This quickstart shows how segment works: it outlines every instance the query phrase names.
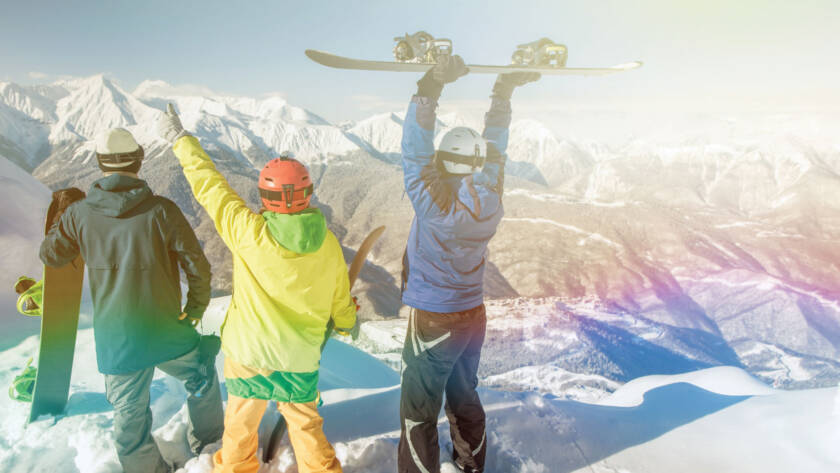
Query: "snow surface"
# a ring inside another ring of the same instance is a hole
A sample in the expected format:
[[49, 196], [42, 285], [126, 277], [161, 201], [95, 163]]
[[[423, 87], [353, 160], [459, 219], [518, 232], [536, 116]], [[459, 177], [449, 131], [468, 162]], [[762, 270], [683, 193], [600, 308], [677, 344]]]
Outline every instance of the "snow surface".
[[[616, 430], [633, 429], [643, 430], [657, 422], [653, 417], [668, 416], [671, 422], [704, 408], [715, 411], [686, 424], [678, 426], [652, 441], [633, 446], [575, 471], [581, 473], [647, 472], [713, 472], [728, 473], [817, 472], [840, 471], [840, 414], [835, 407], [840, 401], [840, 388], [777, 392], [771, 395], [751, 397], [729, 397], [714, 395], [688, 384], [674, 384], [649, 392], [643, 405], [636, 408], [607, 408], [633, 412], [645, 421], [632, 426], [621, 423], [606, 424], [597, 422], [586, 424], [587, 429], [613, 431], [605, 440], [609, 442]], [[659, 408], [655, 411], [647, 410], [654, 406]]]
[[647, 376], [635, 379], [627, 383], [606, 398], [598, 402], [599, 405], [621, 407], [632, 407], [642, 405], [646, 393], [663, 386], [676, 383], [684, 383], [691, 384], [710, 392], [728, 396], [772, 395], [775, 391], [751, 376], [742, 369], [726, 366], [705, 369], [685, 374], [664, 376], [659, 375]]
[[[0, 327], [0, 350], [16, 345], [30, 335], [39, 333], [40, 319], [20, 316], [16, 310], [17, 295], [12, 289], [18, 277], [25, 275], [37, 280], [42, 277], [43, 266], [38, 258], [40, 244], [43, 239], [44, 220], [51, 198], [51, 190], [6, 158], [0, 156], [0, 202], [4, 203], [0, 209], [0, 259], [4, 269], [0, 273]], [[87, 307], [91, 304], [87, 286], [85, 286], [82, 303]], [[87, 316], [80, 318], [80, 326], [89, 325], [91, 318]]]
[[538, 224], [547, 224], [562, 229], [585, 236], [577, 242], [581, 247], [591, 240], [599, 242], [615, 248], [620, 248], [620, 245], [598, 233], [590, 232], [574, 226], [558, 222], [557, 221], [545, 218], [519, 217], [503, 217], [501, 221], [518, 222], [524, 222]]
[[12, 288], [18, 277], [24, 275], [39, 279], [43, 268], [36, 256], [43, 236], [44, 217], [52, 195], [49, 189], [9, 160], [0, 156], [0, 200], [3, 204], [0, 208], [0, 257], [4, 270], [0, 272], [0, 321], [3, 329], [0, 333], [0, 350], [20, 341], [21, 332], [37, 333], [39, 322], [18, 315], [14, 309], [17, 297]]
[[[830, 472], [840, 468], [836, 446], [840, 438], [840, 388], [780, 392], [766, 387], [738, 368], [724, 367], [671, 376], [645, 377], [628, 383], [600, 405], [573, 401], [533, 392], [508, 392], [479, 388], [488, 416], [488, 472], [709, 472]], [[112, 440], [113, 413], [105, 399], [102, 376], [96, 371], [92, 329], [79, 331], [69, 406], [65, 417], [43, 419], [26, 426], [28, 405], [4, 399], [0, 403], [0, 471], [12, 473], [37, 471], [64, 472], [120, 472]], [[393, 472], [396, 468], [396, 451], [399, 435], [399, 374], [371, 355], [337, 340], [330, 340], [323, 358], [321, 384], [326, 432], [346, 472]], [[175, 463], [181, 473], [209, 473], [212, 469], [211, 455], [220, 445], [209, 445], [199, 457], [189, 458], [186, 436], [185, 390], [177, 381], [157, 372], [152, 388], [153, 433], [166, 459]], [[37, 348], [37, 336], [1, 353], [0, 383], [7, 385]], [[297, 471], [287, 438], [274, 461], [259, 471], [292, 473]], [[203, 325], [205, 333], [217, 330], [230, 299], [226, 297], [213, 300]], [[442, 472], [454, 472], [447, 453], [451, 449], [446, 418], [440, 418]], [[269, 408], [261, 427], [261, 441], [265, 439], [278, 414]], [[383, 341], [394, 339], [382, 329], [369, 334]], [[367, 337], [369, 323], [362, 327]], [[221, 371], [221, 356], [216, 366]]]

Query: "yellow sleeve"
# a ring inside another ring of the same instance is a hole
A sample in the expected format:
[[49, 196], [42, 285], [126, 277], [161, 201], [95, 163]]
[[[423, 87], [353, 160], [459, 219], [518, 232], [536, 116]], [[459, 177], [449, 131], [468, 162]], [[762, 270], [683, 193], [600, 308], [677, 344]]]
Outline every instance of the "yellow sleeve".
[[332, 305], [332, 318], [335, 324], [336, 330], [348, 332], [353, 328], [356, 322], [356, 306], [352, 299], [350, 292], [350, 286], [347, 266], [342, 253], [340, 245], [336, 241], [338, 266], [337, 271], [336, 285]]
[[192, 136], [184, 136], [176, 141], [173, 150], [181, 165], [185, 176], [197, 201], [207, 212], [214, 223], [218, 233], [229, 248], [234, 249], [246, 231], [260, 217], [250, 210], [243, 199], [232, 189], [224, 177], [217, 169], [196, 138]]

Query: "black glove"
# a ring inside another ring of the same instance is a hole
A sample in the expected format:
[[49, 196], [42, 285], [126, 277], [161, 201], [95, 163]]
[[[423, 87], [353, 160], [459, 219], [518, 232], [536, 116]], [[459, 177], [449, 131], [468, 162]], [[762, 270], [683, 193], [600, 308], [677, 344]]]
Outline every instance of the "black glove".
[[514, 72], [499, 75], [495, 84], [494, 84], [492, 96], [508, 100], [510, 99], [515, 88], [540, 79], [542, 75], [536, 72]]
[[426, 72], [426, 74], [417, 82], [418, 86], [417, 95], [432, 98], [436, 100], [440, 97], [444, 84], [453, 82], [459, 78], [467, 74], [469, 70], [465, 65], [463, 59], [457, 55], [452, 56], [442, 56], [437, 64]]

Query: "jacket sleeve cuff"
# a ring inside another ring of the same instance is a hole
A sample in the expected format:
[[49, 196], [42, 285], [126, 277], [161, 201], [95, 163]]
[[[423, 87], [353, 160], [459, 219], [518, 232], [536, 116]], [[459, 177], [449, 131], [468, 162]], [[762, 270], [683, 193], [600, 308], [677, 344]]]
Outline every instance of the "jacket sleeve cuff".
[[357, 316], [355, 309], [355, 305], [348, 307], [340, 314], [333, 316], [334, 328], [337, 331], [350, 332], [356, 324]]
[[493, 87], [491, 97], [503, 99], [510, 100], [513, 92], [516, 86], [498, 78]]
[[196, 140], [194, 136], [185, 131], [178, 135], [178, 136], [173, 143], [173, 148], [176, 148], [184, 146], [188, 143], [189, 139]]
[[437, 100], [433, 98], [419, 95], [413, 95], [411, 102], [416, 103], [416, 112], [415, 117], [418, 125], [425, 130], [434, 130], [436, 119], [436, 114]]
[[428, 97], [436, 101], [440, 98], [444, 86], [445, 85], [433, 79], [430, 70], [417, 82], [418, 85], [417, 96]]
[[206, 307], [201, 308], [201, 307], [192, 306], [188, 305], [183, 310], [189, 318], [198, 320], [202, 319], [205, 311]]
[[512, 111], [511, 107], [511, 103], [509, 99], [493, 96], [490, 109], [485, 116], [485, 126], [489, 127], [508, 128], [511, 122]]

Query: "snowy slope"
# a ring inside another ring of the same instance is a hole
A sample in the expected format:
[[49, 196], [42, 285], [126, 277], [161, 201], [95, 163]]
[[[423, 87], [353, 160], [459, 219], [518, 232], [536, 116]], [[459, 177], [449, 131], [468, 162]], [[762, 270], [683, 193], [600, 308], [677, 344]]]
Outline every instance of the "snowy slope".
[[556, 185], [582, 173], [589, 169], [594, 164], [594, 159], [590, 153], [571, 141], [558, 139], [556, 135], [544, 125], [536, 120], [524, 119], [512, 123], [510, 129], [510, 140], [508, 151], [509, 159], [522, 163], [530, 164], [541, 173], [546, 182], [551, 185]]
[[3, 263], [3, 271], [0, 271], [0, 324], [4, 328], [0, 333], [0, 349], [7, 348], [10, 343], [17, 343], [24, 337], [38, 332], [39, 320], [21, 316], [15, 310], [16, 295], [13, 290], [13, 285], [19, 276], [24, 275], [39, 279], [43, 268], [37, 257], [39, 245], [43, 237], [44, 218], [51, 196], [49, 189], [8, 160], [0, 156], [0, 202], [3, 202], [0, 212], [0, 259]]
[[[518, 114], [512, 128], [505, 182], [505, 218], [491, 243], [486, 285], [488, 297], [558, 297], [568, 301], [594, 299], [627, 317], [688, 330], [703, 330], [727, 343], [755, 375], [777, 387], [830, 386], [840, 378], [840, 273], [838, 269], [840, 228], [840, 152], [836, 140], [836, 116], [784, 116], [714, 119], [719, 131], [695, 127], [691, 119], [662, 129], [659, 135], [635, 137], [619, 144], [576, 140], [564, 126], [548, 126]], [[130, 93], [101, 75], [35, 87], [0, 83], [0, 154], [22, 166], [53, 189], [73, 184], [85, 188], [100, 175], [93, 161], [91, 135], [96, 127], [120, 123], [133, 131], [148, 152], [141, 174], [155, 192], [174, 200], [191, 220], [213, 266], [213, 288], [217, 293], [231, 290], [230, 256], [208, 219], [192, 197], [175, 159], [153, 132], [154, 115], [169, 101], [176, 103], [188, 128], [198, 136], [231, 184], [255, 209], [259, 207], [255, 167], [287, 148], [311, 165], [318, 206], [328, 215], [331, 228], [350, 251], [374, 227], [385, 224], [390, 229], [374, 251], [375, 261], [363, 275], [361, 290], [366, 319], [393, 316], [399, 312], [399, 272], [412, 212], [397, 163], [403, 110], [379, 115], [345, 126], [334, 126], [282, 96], [232, 97], [195, 86], [176, 86], [149, 80]], [[460, 108], [454, 112], [440, 109], [438, 133], [453, 125], [480, 127], [483, 110], [467, 115]], [[566, 378], [561, 366], [540, 373], [558, 380]], [[599, 114], [599, 127], [610, 127], [610, 115]], [[628, 369], [613, 352], [615, 372]], [[562, 116], [569, 122], [586, 119], [568, 113]], [[635, 371], [622, 374], [622, 380], [645, 374]]]
[[332, 157], [345, 154], [358, 149], [357, 145], [345, 136], [342, 130], [311, 112], [292, 105], [279, 95], [259, 99], [255, 98], [228, 96], [177, 88], [160, 81], [145, 81], [134, 90], [134, 95], [151, 107], [162, 109], [167, 102], [175, 103], [185, 127], [203, 138], [209, 138], [211, 142], [247, 159], [255, 167], [260, 168], [270, 159], [285, 151], [292, 151], [297, 158], [309, 164], [327, 161]]
[[[607, 419], [593, 419], [582, 425], [581, 435], [585, 437], [598, 431], [607, 432], [605, 444], [622, 435], [645, 435], [649, 424], [674, 421], [674, 417], [694, 417], [690, 422], [677, 426], [651, 441], [632, 445], [575, 471], [581, 473], [646, 472], [707, 472], [740, 473], [795, 472], [827, 472], [840, 470], [840, 454], [837, 449], [840, 433], [837, 427], [840, 422], [840, 387], [811, 390], [782, 392], [754, 397], [729, 397], [713, 394], [688, 384], [671, 384], [647, 393], [644, 404], [637, 408], [610, 408], [626, 414]], [[644, 418], [647, 422], [633, 422]]]
[[346, 130], [348, 136], [352, 137], [361, 147], [373, 155], [387, 162], [400, 163], [401, 142], [404, 113], [393, 113], [378, 114], [358, 122]]
[[161, 145], [154, 129], [156, 116], [167, 102], [175, 102], [186, 126], [209, 144], [224, 149], [253, 166], [260, 167], [269, 159], [283, 151], [289, 150], [308, 163], [320, 162], [359, 149], [341, 130], [309, 111], [292, 105], [278, 95], [261, 98], [223, 96], [202, 88], [174, 87], [160, 81], [145, 81], [130, 93], [102, 75], [95, 76], [62, 80], [48, 86], [33, 87], [0, 82], [0, 153], [27, 169], [35, 168], [51, 156], [59, 155], [62, 160], [89, 160], [92, 152], [91, 140], [101, 131], [111, 127], [127, 127], [148, 151]]
[[621, 407], [633, 407], [643, 404], [645, 395], [650, 391], [675, 383], [687, 383], [710, 392], [728, 396], [745, 396], [774, 394], [774, 390], [768, 387], [741, 369], [727, 366], [721, 366], [678, 375], [653, 375], [635, 379], [627, 383], [607, 397], [599, 401], [598, 405]]
[[49, 128], [48, 124], [55, 121], [55, 102], [41, 95], [38, 91], [12, 83], [0, 82], [0, 154], [27, 170], [33, 169], [48, 152], [44, 145], [48, 142]]
[[[817, 473], [835, 471], [840, 465], [840, 456], [836, 452], [840, 391], [836, 388], [787, 392], [770, 390], [734, 367], [714, 372], [704, 371], [629, 383], [624, 389], [645, 399], [639, 406], [617, 407], [583, 403], [530, 392], [506, 392], [481, 388], [480, 392], [488, 414], [488, 471], [549, 473], [579, 471], [591, 472], [638, 471], [653, 473], [725, 471], [774, 472], [807, 471]], [[0, 471], [13, 473], [34, 471], [99, 473], [120, 471], [111, 439], [113, 414], [104, 398], [102, 377], [96, 372], [91, 329], [79, 332], [68, 415], [57, 419], [44, 419], [25, 427], [27, 406], [4, 398], [0, 403]], [[357, 348], [332, 340], [323, 358], [321, 388], [326, 405], [321, 408], [327, 436], [333, 443], [346, 472], [394, 472], [398, 431], [399, 374]], [[189, 458], [186, 440], [185, 393], [178, 383], [158, 372], [152, 386], [152, 405], [155, 436], [166, 458], [177, 463], [183, 473], [210, 473], [212, 453], [219, 445], [210, 445], [200, 457]], [[18, 346], [0, 353], [0, 383], [5, 385], [35, 351], [37, 342], [34, 336]], [[277, 458], [260, 472], [297, 472], [287, 438]], [[217, 329], [229, 298], [214, 299], [203, 330]], [[443, 415], [440, 424], [442, 472], [454, 472], [448, 460], [448, 426]], [[269, 409], [260, 430], [263, 442], [278, 414]], [[713, 390], [733, 393], [761, 392], [758, 397], [721, 395]]]
[[[519, 177], [540, 184], [547, 184], [546, 176], [550, 177], [548, 183], [555, 184], [581, 172], [590, 165], [592, 160], [568, 142], [560, 143], [551, 131], [535, 120], [518, 120], [511, 125], [510, 143], [508, 149], [509, 159], [506, 166], [506, 175]], [[403, 111], [375, 115], [360, 121], [347, 128], [346, 133], [356, 144], [372, 155], [386, 162], [398, 164], [400, 160], [403, 120], [405, 115]], [[483, 124], [479, 117], [451, 112], [438, 115], [435, 131], [436, 138], [455, 126], [467, 126], [479, 131], [483, 129]]]

